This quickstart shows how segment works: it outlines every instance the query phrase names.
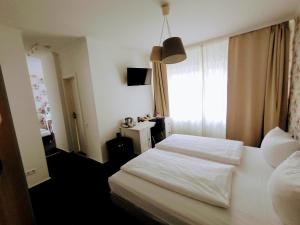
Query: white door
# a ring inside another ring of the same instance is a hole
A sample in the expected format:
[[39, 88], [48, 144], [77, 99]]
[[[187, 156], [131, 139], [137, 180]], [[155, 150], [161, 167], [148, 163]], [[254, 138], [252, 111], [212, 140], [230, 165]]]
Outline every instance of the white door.
[[85, 136], [84, 127], [81, 104], [80, 99], [77, 83], [77, 80], [75, 75], [70, 75], [72, 76], [65, 76], [63, 79], [63, 87], [66, 105], [69, 131], [71, 135], [71, 148], [76, 152], [85, 154]]

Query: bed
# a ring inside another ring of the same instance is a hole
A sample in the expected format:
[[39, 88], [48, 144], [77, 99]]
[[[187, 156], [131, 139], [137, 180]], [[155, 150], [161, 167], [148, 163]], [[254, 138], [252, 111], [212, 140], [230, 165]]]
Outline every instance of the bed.
[[128, 209], [134, 209], [162, 224], [186, 225], [187, 224], [212, 225], [282, 225], [278, 217], [274, 212], [267, 188], [268, 179], [274, 169], [267, 165], [259, 149], [245, 146], [241, 163], [235, 170], [232, 186], [231, 206], [227, 209], [214, 206], [182, 195], [166, 189], [140, 178], [132, 175], [123, 171], [118, 172], [109, 178], [109, 184], [115, 200], [120, 203]]
[[226, 164], [239, 165], [241, 160], [242, 152], [244, 144], [240, 141], [218, 138], [205, 137], [189, 135], [177, 134], [173, 134], [155, 145], [156, 148], [167, 151], [179, 153], [186, 155], [218, 162]]

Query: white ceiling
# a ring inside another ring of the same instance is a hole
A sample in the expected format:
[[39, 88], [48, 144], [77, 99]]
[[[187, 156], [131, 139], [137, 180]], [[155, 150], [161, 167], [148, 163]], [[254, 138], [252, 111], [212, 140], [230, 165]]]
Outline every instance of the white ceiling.
[[[29, 43], [40, 42], [44, 44], [59, 45], [73, 37], [92, 36], [105, 41], [128, 47], [150, 51], [151, 47], [158, 43], [163, 19], [160, 7], [160, 0], [0, 0], [0, 23], [20, 28], [24, 31], [25, 40]], [[182, 37], [184, 44], [188, 45], [212, 38], [250, 30], [292, 18], [295, 14], [300, 5], [299, 0], [170, 0], [170, 12], [169, 19], [172, 35]]]

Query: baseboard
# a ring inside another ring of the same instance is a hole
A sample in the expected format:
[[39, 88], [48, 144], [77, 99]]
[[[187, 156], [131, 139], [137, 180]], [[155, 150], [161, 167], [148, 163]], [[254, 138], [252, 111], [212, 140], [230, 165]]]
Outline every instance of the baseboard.
[[49, 177], [47, 178], [42, 180], [29, 186], [28, 188], [30, 189], [42, 184], [43, 183], [51, 179], [51, 177]]
[[72, 151], [60, 148], [55, 147], [57, 148], [56, 149], [69, 153], [73, 152]]

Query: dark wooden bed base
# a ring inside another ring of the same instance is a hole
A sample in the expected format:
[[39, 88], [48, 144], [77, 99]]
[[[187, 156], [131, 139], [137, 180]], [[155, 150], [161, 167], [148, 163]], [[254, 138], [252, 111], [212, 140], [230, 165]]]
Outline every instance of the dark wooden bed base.
[[132, 215], [136, 218], [137, 218], [140, 223], [147, 225], [168, 225], [166, 224], [168, 223], [164, 222], [151, 214], [140, 208], [136, 206], [132, 203], [117, 195], [118, 194], [111, 193], [111, 199], [114, 204], [123, 209]]

